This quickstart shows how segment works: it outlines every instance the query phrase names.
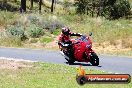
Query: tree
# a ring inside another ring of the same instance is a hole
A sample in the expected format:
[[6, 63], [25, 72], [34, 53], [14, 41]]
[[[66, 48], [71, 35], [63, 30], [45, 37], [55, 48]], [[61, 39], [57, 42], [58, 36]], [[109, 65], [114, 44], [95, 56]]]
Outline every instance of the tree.
[[31, 4], [30, 10], [32, 10], [33, 6], [33, 0], [30, 0], [30, 4]]
[[4, 3], [7, 3], [7, 0], [3, 0]]
[[54, 0], [52, 0], [51, 9], [51, 13], [53, 13], [54, 5]]
[[21, 12], [26, 12], [26, 0], [21, 0], [21, 5], [20, 12], [23, 13]]
[[77, 13], [80, 14], [85, 14], [93, 16], [104, 16], [105, 18], [112, 19], [117, 19], [121, 17], [129, 17], [129, 16], [131, 13], [131, 8], [130, 4], [128, 0], [75, 0], [76, 10]]
[[39, 0], [39, 13], [41, 13], [41, 10], [42, 0]]
[[14, 2], [17, 2], [17, 0], [14, 0]]

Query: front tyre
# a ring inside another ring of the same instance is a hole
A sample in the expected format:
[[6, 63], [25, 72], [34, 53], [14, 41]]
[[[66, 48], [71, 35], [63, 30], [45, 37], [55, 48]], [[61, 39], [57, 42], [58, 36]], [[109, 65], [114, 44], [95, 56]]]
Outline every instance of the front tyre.
[[72, 64], [76, 61], [72, 59], [67, 60], [69, 59], [65, 58], [68, 62], [70, 64]]
[[94, 53], [91, 53], [91, 61], [90, 61], [93, 66], [98, 66], [99, 64], [99, 59], [96, 53], [92, 52]]

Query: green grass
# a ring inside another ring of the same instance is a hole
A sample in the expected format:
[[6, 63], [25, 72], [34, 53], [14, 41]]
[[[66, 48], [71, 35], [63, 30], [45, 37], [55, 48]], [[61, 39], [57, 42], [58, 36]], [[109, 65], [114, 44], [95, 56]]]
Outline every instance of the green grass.
[[53, 38], [51, 37], [42, 37], [40, 40], [41, 43], [48, 43], [53, 41]]
[[38, 41], [38, 39], [36, 38], [31, 38], [30, 41], [30, 43], [37, 43]]
[[58, 36], [61, 32], [62, 31], [58, 29], [54, 31], [53, 34], [53, 35]]
[[23, 45], [20, 38], [0, 38], [0, 46], [13, 47], [22, 47]]
[[[128, 19], [110, 20], [112, 21], [108, 20], [107, 20], [103, 18], [93, 18], [86, 16], [81, 16], [73, 15], [75, 16], [69, 15], [63, 17], [65, 22], [69, 27], [70, 25], [71, 30], [74, 32], [79, 32], [83, 34], [87, 35], [90, 33], [88, 32], [93, 32], [93, 37], [92, 35], [93, 42], [99, 43], [106, 42], [110, 42], [111, 45], [114, 45], [115, 44], [117, 40], [122, 40], [123, 42], [123, 44], [125, 48], [130, 48], [128, 47], [132, 48], [132, 34], [131, 36], [132, 30], [131, 31], [132, 25], [132, 21]], [[129, 39], [129, 43], [128, 41]]]
[[20, 16], [20, 15], [14, 12], [2, 11], [0, 11], [0, 26], [4, 26], [5, 27], [10, 24], [14, 24], [18, 21], [17, 20]]
[[[132, 86], [132, 82], [128, 84], [86, 84], [83, 86], [78, 85], [76, 81], [77, 68], [68, 66], [66, 65], [62, 65], [52, 64], [36, 62], [37, 63], [30, 63], [31, 67], [20, 67], [16, 69], [1, 69], [0, 67], [0, 88], [81, 88], [79, 87], [84, 88], [131, 88]], [[104, 73], [104, 72], [96, 70], [87, 69], [86, 72], [87, 73], [100, 74]], [[28, 63], [27, 64], [28, 66]]]
[[[116, 46], [121, 45], [120, 49], [121, 48], [132, 48], [132, 31], [131, 29], [132, 25], [132, 21], [128, 19], [111, 20], [107, 20], [103, 18], [92, 18], [88, 16], [84, 15], [85, 16], [71, 15], [56, 15], [55, 13], [56, 18], [63, 24], [69, 27], [70, 27], [71, 31], [73, 32], [77, 32], [81, 33], [85, 35], [88, 35], [90, 31], [93, 32], [93, 36], [91, 37], [94, 44], [95, 43], [99, 43], [100, 46], [106, 47], [108, 46], [104, 46], [103, 43], [108, 42], [109, 42], [109, 46], [110, 45]], [[31, 15], [33, 15], [33, 13], [30, 14], [30, 13], [23, 15], [19, 15], [21, 14], [14, 13], [14, 15], [13, 17], [13, 13], [9, 12], [1, 11], [2, 14], [6, 13], [5, 14], [6, 20], [1, 21], [1, 25], [7, 27], [5, 26], [16, 24], [14, 23], [20, 22], [20, 25], [25, 27], [25, 28], [29, 26], [30, 24], [30, 22], [18, 19], [18, 17], [25, 19], [25, 17], [27, 17]], [[48, 43], [53, 41], [53, 38], [49, 32], [49, 31], [44, 29], [45, 34], [43, 35], [45, 36], [40, 37], [38, 40], [39, 41], [42, 43]], [[46, 21], [49, 17], [51, 20], [52, 15], [47, 13], [43, 14], [36, 14], [36, 17], [43, 18], [43, 21]], [[0, 45], [9, 46], [18, 46], [18, 44], [17, 43], [11, 44], [13, 42], [4, 41], [7, 42], [5, 45], [3, 41]], [[61, 29], [58, 29], [54, 31], [52, 35], [54, 35], [54, 37], [59, 35], [61, 31], [59, 30]], [[121, 52], [121, 53], [118, 50], [117, 54], [119, 52], [119, 54], [126, 55], [132, 56], [130, 55], [132, 55], [131, 51], [128, 52], [129, 54]], [[30, 43], [34, 43], [36, 42], [37, 44], [37, 40], [34, 41]], [[2, 18], [0, 18], [0, 19], [4, 19]], [[48, 36], [50, 37], [45, 37]], [[21, 40], [20, 42], [22, 43]], [[117, 42], [120, 41], [122, 42]], [[10, 44], [12, 45], [7, 45]], [[108, 53], [110, 52], [105, 52]], [[43, 24], [42, 22], [41, 24]], [[113, 54], [115, 54], [114, 52]], [[111, 55], [111, 52], [110, 53]]]

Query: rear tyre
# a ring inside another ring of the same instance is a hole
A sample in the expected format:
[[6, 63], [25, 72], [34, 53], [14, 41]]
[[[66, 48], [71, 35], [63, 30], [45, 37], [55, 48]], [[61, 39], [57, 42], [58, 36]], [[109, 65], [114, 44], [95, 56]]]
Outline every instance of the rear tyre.
[[93, 66], [98, 66], [99, 64], [99, 59], [96, 53], [92, 52], [94, 53], [91, 53], [91, 61], [90, 61]]

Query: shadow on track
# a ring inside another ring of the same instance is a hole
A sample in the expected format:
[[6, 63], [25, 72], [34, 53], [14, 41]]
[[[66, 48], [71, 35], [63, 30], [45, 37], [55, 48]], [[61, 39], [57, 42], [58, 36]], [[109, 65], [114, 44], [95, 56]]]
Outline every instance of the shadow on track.
[[[86, 63], [77, 63], [79, 62], [70, 64], [68, 62], [64, 62], [67, 64], [72, 65], [76, 65], [89, 66], [93, 66], [93, 65]], [[103, 67], [99, 65], [100, 66], [95, 66], [98, 67]]]

